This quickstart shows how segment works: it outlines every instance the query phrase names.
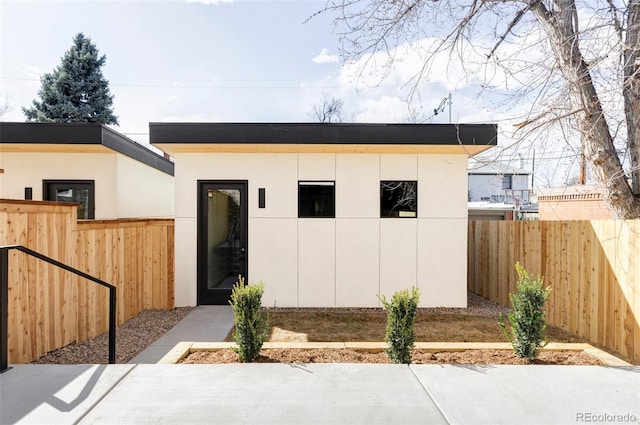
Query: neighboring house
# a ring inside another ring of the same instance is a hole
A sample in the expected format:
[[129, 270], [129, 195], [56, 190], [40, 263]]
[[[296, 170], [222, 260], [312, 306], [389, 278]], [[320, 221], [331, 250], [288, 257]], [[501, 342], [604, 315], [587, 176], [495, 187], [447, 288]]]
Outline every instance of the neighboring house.
[[97, 123], [13, 123], [1, 122], [0, 130], [0, 199], [28, 199], [79, 203], [78, 219], [109, 219], [139, 217], [173, 217], [174, 187], [173, 176], [174, 164], [170, 161], [109, 128]]
[[150, 143], [176, 158], [175, 264], [176, 306], [227, 303], [233, 283], [241, 273], [250, 282], [265, 281], [264, 305], [294, 307], [379, 307], [379, 295], [390, 297], [395, 291], [417, 285], [421, 292], [420, 306], [466, 307], [467, 197], [467, 159], [496, 144], [496, 125], [355, 124], [219, 123], [150, 123]]
[[580, 185], [557, 188], [540, 189], [538, 193], [539, 211], [539, 216], [540, 220], [585, 220], [608, 219], [615, 218], [611, 212], [603, 198], [601, 190], [598, 187], [590, 185]]
[[471, 158], [468, 165], [468, 203], [470, 220], [509, 220], [520, 219], [527, 215], [531, 215], [536, 213], [530, 182], [531, 172], [522, 167], [516, 168], [500, 161], [493, 161], [484, 163]]

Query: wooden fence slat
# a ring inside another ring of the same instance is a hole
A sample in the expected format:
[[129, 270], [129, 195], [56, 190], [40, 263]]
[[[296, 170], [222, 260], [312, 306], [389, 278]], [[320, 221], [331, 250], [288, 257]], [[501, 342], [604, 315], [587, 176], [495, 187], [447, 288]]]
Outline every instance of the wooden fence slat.
[[[0, 245], [20, 244], [116, 285], [118, 300], [118, 324], [136, 315], [144, 308], [174, 309], [173, 252], [160, 252], [173, 248], [173, 219], [141, 219], [77, 221], [76, 207], [64, 204], [23, 201], [0, 200]], [[75, 341], [79, 342], [108, 331], [108, 291], [104, 288], [17, 251], [11, 251], [9, 262], [9, 363], [27, 363], [50, 351]], [[149, 293], [145, 292], [145, 284], [156, 285]], [[158, 299], [151, 298], [147, 301], [142, 298], [153, 294], [154, 290]], [[154, 274], [160, 277], [157, 281], [152, 278]], [[153, 226], [153, 233], [147, 230]]]
[[551, 324], [565, 329], [634, 360], [640, 360], [640, 220], [621, 221], [609, 220], [592, 221], [530, 221], [493, 223], [478, 221], [469, 221], [468, 266], [468, 289], [484, 297], [509, 305], [504, 295], [515, 290], [516, 277], [512, 270], [518, 260], [530, 273], [543, 275], [546, 283], [553, 287], [547, 307], [548, 320]]

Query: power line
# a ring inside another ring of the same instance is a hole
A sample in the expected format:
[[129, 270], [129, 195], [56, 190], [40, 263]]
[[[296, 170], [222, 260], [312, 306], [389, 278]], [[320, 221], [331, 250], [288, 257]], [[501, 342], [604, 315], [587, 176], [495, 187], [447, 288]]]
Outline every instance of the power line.
[[[283, 79], [265, 80], [253, 79], [221, 80], [208, 84], [184, 84], [178, 80], [172, 79], [164, 79], [142, 80], [143, 81], [172, 81], [176, 83], [170, 84], [118, 83], [116, 79], [109, 79], [109, 86], [120, 87], [153, 88], [193, 89], [299, 89], [338, 89], [349, 88], [342, 85], [318, 85], [308, 86], [303, 84], [310, 82], [327, 81], [324, 79]], [[0, 80], [26, 81], [35, 82], [41, 81], [36, 78], [12, 77], [8, 77], [0, 76]], [[292, 85], [224, 85], [222, 84], [243, 83], [288, 83], [296, 83]], [[405, 84], [385, 84], [381, 83], [374, 87], [401, 87]], [[206, 80], [191, 80], [197, 82]]]

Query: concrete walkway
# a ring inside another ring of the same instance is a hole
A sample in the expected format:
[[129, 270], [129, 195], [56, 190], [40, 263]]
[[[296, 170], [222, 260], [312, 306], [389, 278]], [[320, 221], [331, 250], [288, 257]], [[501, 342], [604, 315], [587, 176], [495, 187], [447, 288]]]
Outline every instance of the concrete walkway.
[[640, 367], [566, 366], [485, 366], [345, 364], [248, 364], [197, 365], [143, 364], [160, 358], [179, 341], [221, 341], [231, 327], [232, 317], [230, 307], [197, 307], [172, 330], [135, 359], [135, 364], [116, 365], [15, 365], [0, 376], [0, 424], [267, 424], [565, 424], [588, 423], [640, 423]]
[[178, 343], [182, 341], [223, 341], [233, 326], [233, 313], [230, 305], [222, 306], [200, 306], [196, 307], [188, 314], [172, 329], [131, 360], [128, 364], [155, 364]]

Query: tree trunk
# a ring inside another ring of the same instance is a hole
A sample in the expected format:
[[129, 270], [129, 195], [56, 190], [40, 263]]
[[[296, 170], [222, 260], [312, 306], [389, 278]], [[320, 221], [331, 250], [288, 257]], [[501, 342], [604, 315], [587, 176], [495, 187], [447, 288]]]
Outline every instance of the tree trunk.
[[552, 50], [559, 67], [566, 81], [570, 96], [570, 102], [581, 135], [586, 157], [592, 165], [595, 179], [601, 188], [605, 200], [616, 218], [623, 219], [640, 218], [640, 198], [635, 196], [625, 176], [624, 170], [615, 149], [613, 140], [588, 68], [582, 57], [575, 29], [573, 25], [576, 14], [575, 0], [555, 0], [553, 10], [548, 10], [540, 0], [531, 2], [531, 9], [549, 37]]
[[627, 144], [629, 152], [631, 173], [631, 180], [633, 195], [640, 198], [640, 54], [639, 50], [640, 36], [640, 0], [632, 0], [629, 5], [627, 20], [627, 31], [625, 40], [624, 67], [624, 82], [623, 86], [624, 104], [627, 127]]

